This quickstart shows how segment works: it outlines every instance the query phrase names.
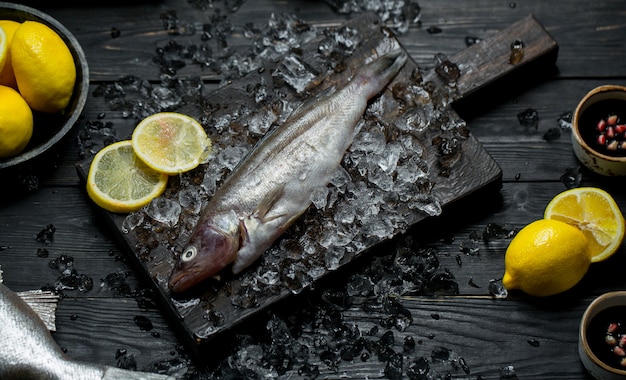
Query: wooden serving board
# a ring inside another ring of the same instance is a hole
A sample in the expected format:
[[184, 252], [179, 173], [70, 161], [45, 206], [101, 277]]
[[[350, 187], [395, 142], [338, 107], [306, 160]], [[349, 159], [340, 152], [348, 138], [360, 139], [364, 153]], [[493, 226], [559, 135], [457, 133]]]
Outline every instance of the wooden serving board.
[[[185, 295], [170, 295], [167, 282], [174, 264], [200, 214], [201, 207], [230, 172], [220, 161], [229, 152], [239, 154], [248, 150], [273, 123], [280, 122], [295, 106], [329, 88], [343, 85], [357, 68], [375, 57], [400, 45], [392, 33], [372, 15], [366, 14], [310, 42], [300, 51], [290, 51], [285, 57], [206, 96], [204, 107], [176, 110], [200, 118], [216, 148], [209, 162], [188, 173], [170, 178], [166, 193], [144, 209], [129, 215], [104, 213], [141, 273], [155, 289], [190, 347], [201, 350], [212, 339], [280, 300], [300, 292], [335, 270], [341, 268], [381, 243], [401, 234], [419, 222], [438, 214], [448, 205], [490, 185], [499, 184], [502, 170], [471, 134], [463, 121], [451, 107], [452, 103], [515, 71], [547, 58], [549, 65], [556, 60], [558, 45], [531, 15], [494, 36], [470, 47], [449, 59], [460, 71], [460, 76], [454, 80], [454, 66], [443, 76], [435, 71], [424, 73], [410, 59], [386, 90], [372, 101], [363, 118], [361, 130], [356, 138], [362, 147], [349, 149], [342, 165], [345, 183], [332, 182], [327, 197], [328, 204], [311, 206], [291, 228], [252, 266], [237, 276], [225, 272], [219, 280], [210, 280]], [[340, 34], [356, 36], [359, 41], [356, 47], [336, 46], [336, 53], [323, 56], [318, 49], [324, 38], [338, 39]], [[388, 168], [368, 166], [359, 161], [373, 155], [388, 157], [392, 145], [414, 146], [401, 152]], [[524, 41], [524, 57], [515, 64], [510, 63], [511, 43], [516, 40]], [[383, 152], [363, 144], [367, 135], [383, 137]], [[173, 216], [158, 216], [153, 210], [158, 204], [173, 211]], [[79, 175], [84, 179], [90, 162], [78, 164]], [[412, 172], [412, 179], [399, 179]], [[449, 146], [456, 146], [450, 153], [444, 150]], [[386, 187], [390, 180], [396, 187]]]

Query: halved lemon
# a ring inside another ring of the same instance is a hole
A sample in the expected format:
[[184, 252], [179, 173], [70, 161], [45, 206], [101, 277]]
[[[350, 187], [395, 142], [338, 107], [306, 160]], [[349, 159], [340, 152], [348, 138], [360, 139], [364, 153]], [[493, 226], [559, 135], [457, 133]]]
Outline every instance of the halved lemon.
[[136, 127], [132, 136], [133, 147], [138, 157], [153, 169], [166, 174], [173, 175], [188, 171], [195, 168], [207, 158], [210, 152], [212, 145], [210, 140], [201, 124], [193, 118], [183, 114], [172, 112], [161, 112], [150, 116], [142, 120]]
[[592, 258], [592, 263], [605, 260], [615, 253], [620, 247], [624, 238], [625, 222], [622, 212], [612, 196], [604, 190], [594, 187], [581, 187], [567, 190], [556, 195], [547, 206], [544, 213], [544, 218], [560, 220], [577, 227], [585, 234], [589, 242]]
[[0, 70], [1, 72], [4, 67], [7, 59], [9, 44], [8, 43], [8, 38], [2, 26], [0, 26]]
[[86, 184], [88, 195], [99, 206], [109, 211], [119, 213], [126, 213], [136, 211], [164, 192], [169, 178], [167, 174], [161, 173], [150, 168], [137, 157], [133, 150], [131, 140], [127, 140], [114, 143], [105, 147], [96, 154], [90, 166]]
[[6, 53], [6, 60], [3, 67], [0, 71], [0, 84], [11, 87], [17, 89], [17, 84], [14, 73], [11, 60], [11, 51], [10, 47], [12, 39], [16, 29], [22, 24], [18, 22], [11, 20], [0, 20], [0, 26], [4, 31], [6, 35], [7, 50]]

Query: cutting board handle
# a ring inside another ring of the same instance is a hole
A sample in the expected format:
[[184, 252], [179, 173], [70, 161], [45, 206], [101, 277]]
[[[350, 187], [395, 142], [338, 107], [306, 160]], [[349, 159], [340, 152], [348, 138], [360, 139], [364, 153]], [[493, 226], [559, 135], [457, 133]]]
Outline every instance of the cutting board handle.
[[[532, 14], [487, 38], [470, 46], [448, 59], [459, 67], [460, 75], [455, 83], [458, 90], [457, 97], [461, 99], [514, 72], [534, 67], [539, 63], [544, 64], [555, 64], [558, 54], [558, 44]], [[513, 44], [522, 44], [521, 53], [515, 54], [512, 49]], [[429, 76], [437, 75], [434, 71]]]

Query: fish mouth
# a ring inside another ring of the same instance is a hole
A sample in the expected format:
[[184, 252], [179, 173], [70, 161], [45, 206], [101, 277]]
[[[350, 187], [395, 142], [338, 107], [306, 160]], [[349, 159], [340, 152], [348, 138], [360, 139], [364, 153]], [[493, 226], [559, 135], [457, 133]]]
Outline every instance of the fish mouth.
[[168, 286], [172, 293], [181, 293], [187, 290], [193, 286], [200, 282], [198, 278], [198, 273], [192, 270], [180, 271], [175, 269], [170, 276]]

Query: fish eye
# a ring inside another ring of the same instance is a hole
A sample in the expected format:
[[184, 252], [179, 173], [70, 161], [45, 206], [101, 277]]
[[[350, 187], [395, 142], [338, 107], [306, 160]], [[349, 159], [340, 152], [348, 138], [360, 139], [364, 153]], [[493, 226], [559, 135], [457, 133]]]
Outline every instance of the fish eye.
[[197, 248], [192, 246], [190, 247], [189, 247], [183, 252], [181, 256], [181, 260], [184, 262], [187, 262], [192, 260], [196, 257], [197, 253]]

